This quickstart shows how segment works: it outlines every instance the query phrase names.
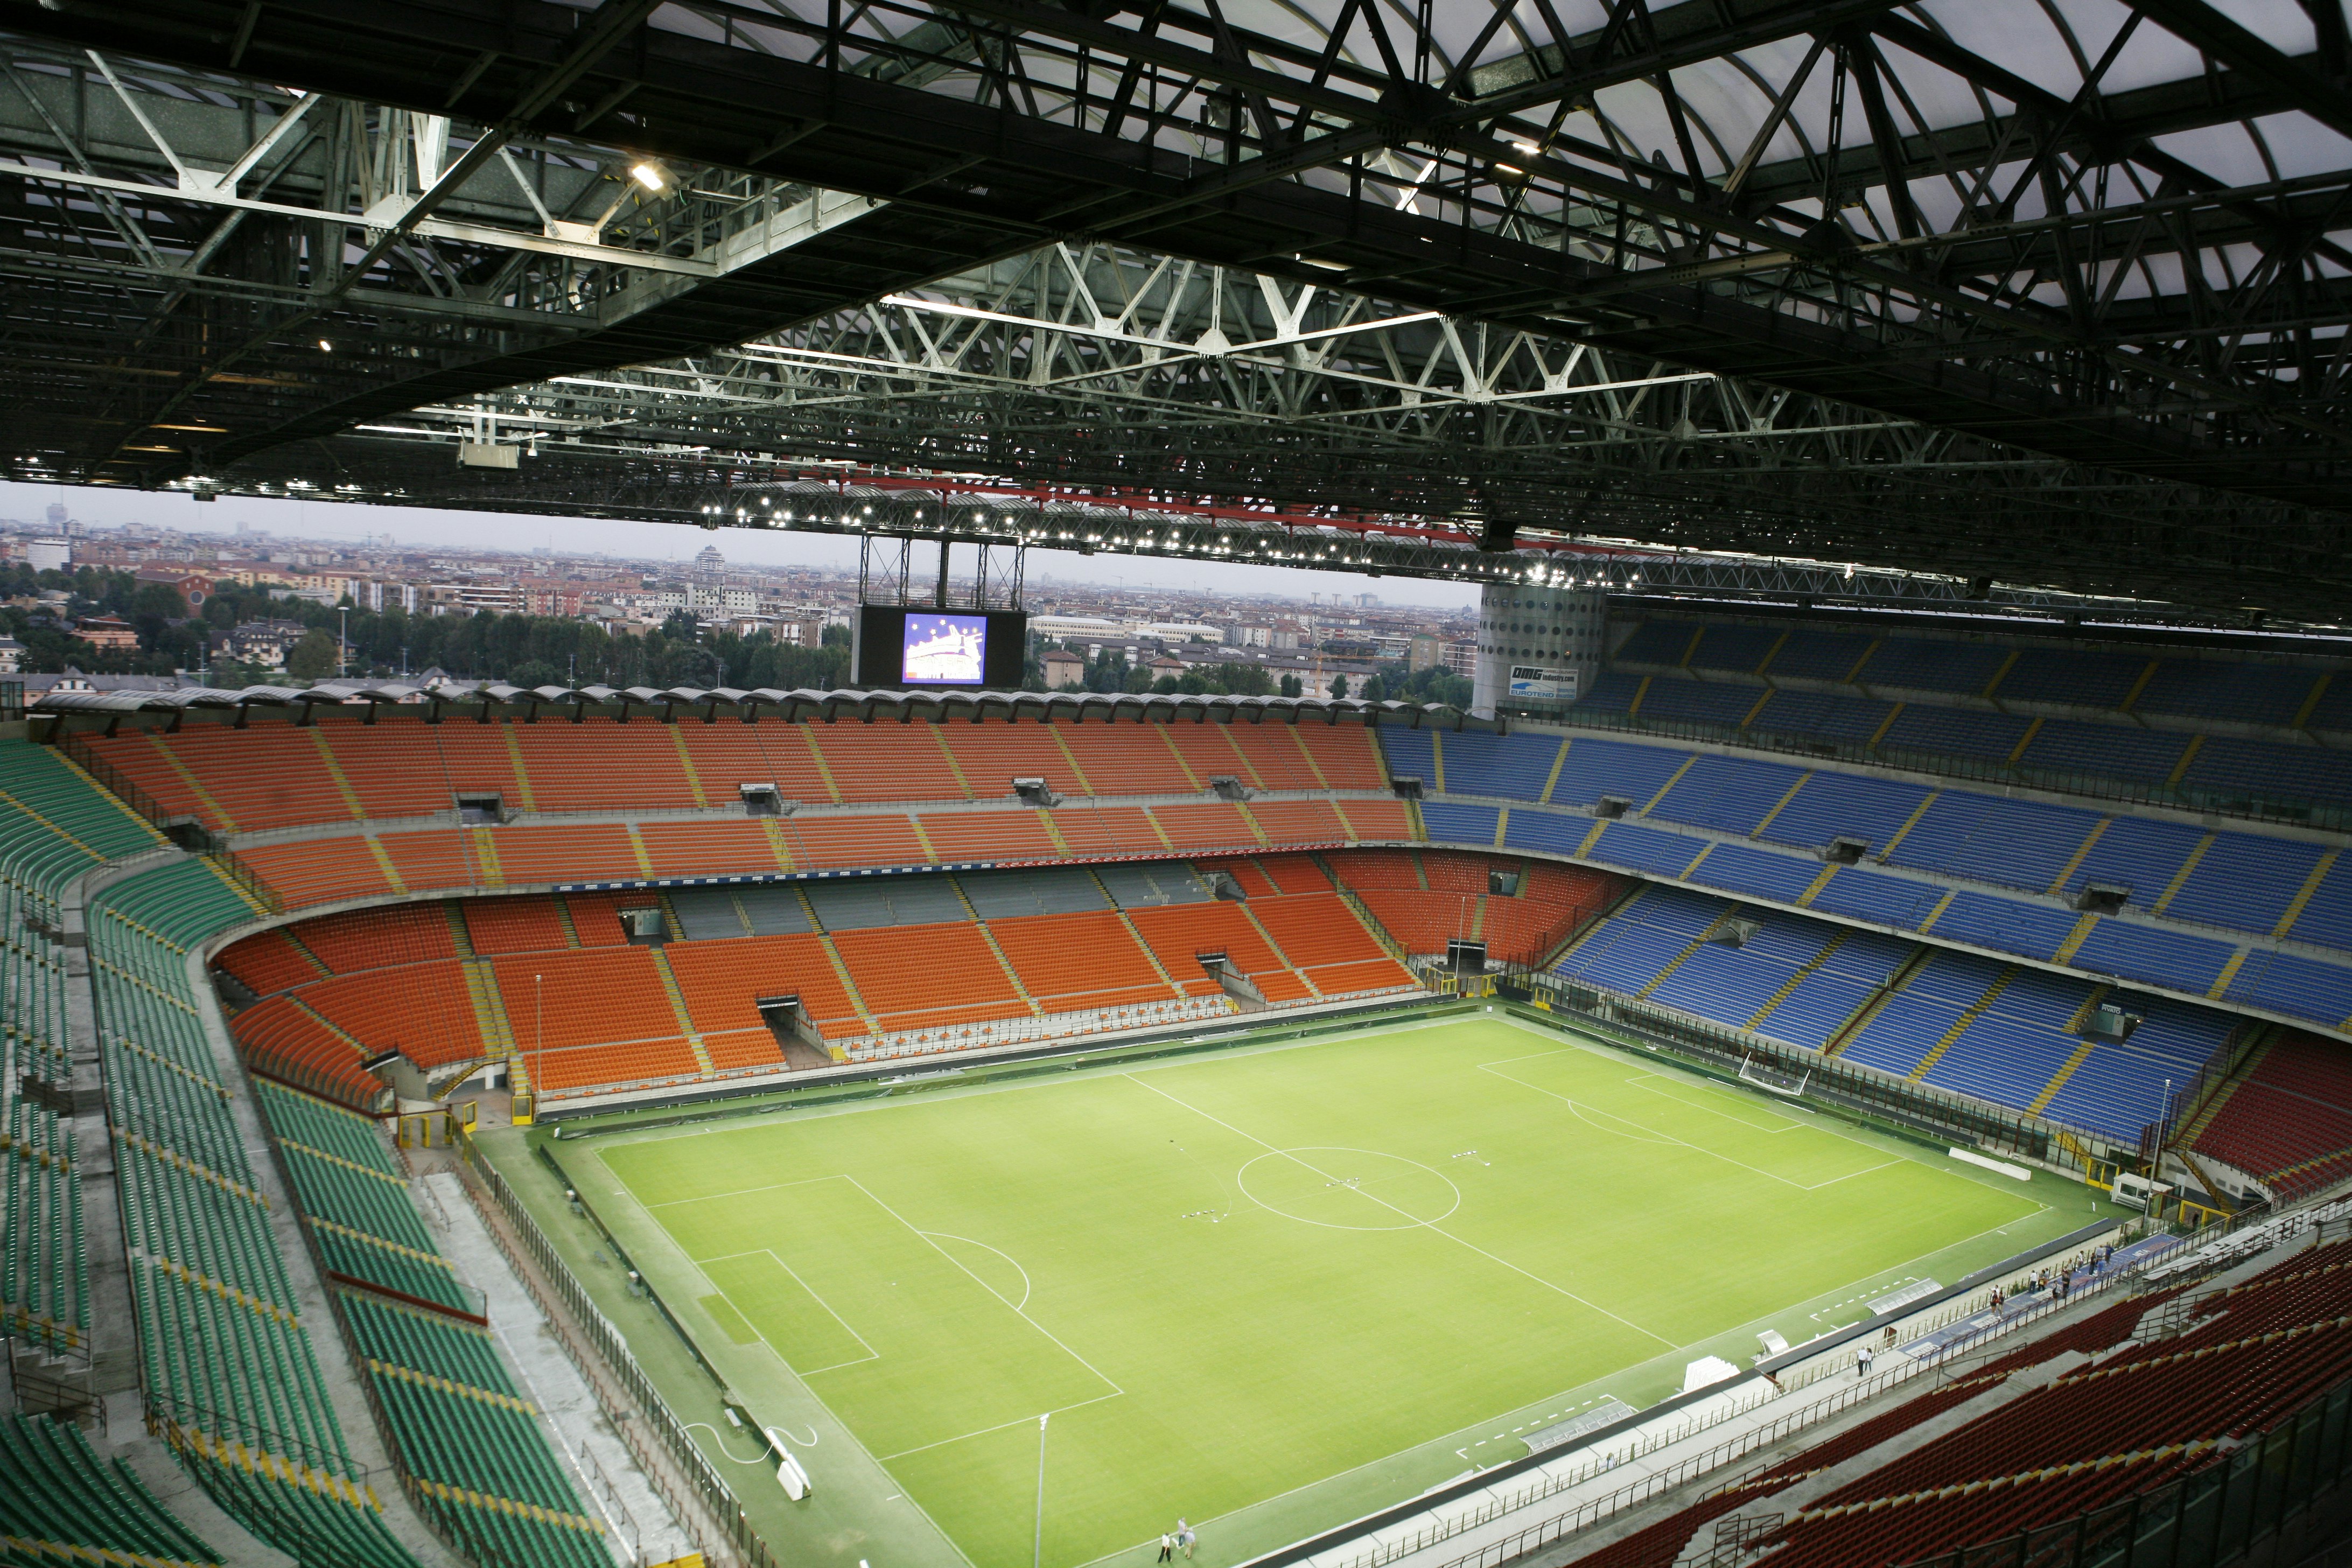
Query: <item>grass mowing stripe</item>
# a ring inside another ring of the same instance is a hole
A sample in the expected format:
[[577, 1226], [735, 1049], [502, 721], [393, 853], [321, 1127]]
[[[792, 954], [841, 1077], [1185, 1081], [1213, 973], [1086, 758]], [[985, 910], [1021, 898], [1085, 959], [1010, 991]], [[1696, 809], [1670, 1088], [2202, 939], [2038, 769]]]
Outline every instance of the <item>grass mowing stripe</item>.
[[[1675, 1342], [1551, 1281], [1542, 1278], [1441, 1228], [1436, 1222], [1420, 1220], [1416, 1218], [1414, 1222], [1451, 1240], [1528, 1279], [1652, 1338], [1671, 1348]], [[1333, 1180], [1329, 1173], [1319, 1169], [1290, 1151], [1265, 1144], [1267, 1152], [1291, 1160], [1329, 1183]], [[1219, 1120], [1150, 1084], [1145, 1086], [1187, 1110], [1213, 1121]], [[1371, 1201], [1409, 1218], [1415, 1218], [1407, 1211], [1388, 1203], [1377, 1195], [1360, 1187], [1356, 1189]], [[1250, 1137], [1256, 1142], [1265, 1142], [1219, 1121], [1219, 1125], [1224, 1126], [1244, 1137]]]
[[[715, 1313], [706, 1351], [754, 1413], [818, 1397], [889, 1477], [871, 1506], [921, 1509], [978, 1568], [1027, 1564], [1039, 1450], [1035, 1415], [1050, 1410], [1045, 1558], [1055, 1568], [1133, 1556], [1179, 1513], [1216, 1522], [1195, 1568], [1215, 1568], [1415, 1492], [1462, 1470], [1468, 1444], [1488, 1463], [1518, 1450], [1493, 1435], [1603, 1392], [1642, 1405], [1675, 1389], [1687, 1358], [1752, 1353], [1755, 1327], [1812, 1331], [1805, 1315], [1909, 1274], [1964, 1271], [2066, 1228], [2065, 1217], [1885, 1138], [1816, 1126], [1602, 1046], [1525, 1052], [1560, 1037], [1503, 1019], [1475, 1018], [1256, 1049], [931, 1091], [812, 1114], [601, 1140], [592, 1154], [633, 1198], [631, 1225], [675, 1245], [631, 1247], [666, 1298], [691, 1304], [714, 1289], [686, 1259], [772, 1251], [774, 1290], [727, 1279], [727, 1300], [766, 1342], [738, 1346]], [[793, 1378], [782, 1346], [846, 1328], [879, 1358]], [[819, 1568], [855, 1568], [855, 1542], [816, 1531], [776, 1544]], [[821, 1489], [842, 1458], [818, 1449]]]

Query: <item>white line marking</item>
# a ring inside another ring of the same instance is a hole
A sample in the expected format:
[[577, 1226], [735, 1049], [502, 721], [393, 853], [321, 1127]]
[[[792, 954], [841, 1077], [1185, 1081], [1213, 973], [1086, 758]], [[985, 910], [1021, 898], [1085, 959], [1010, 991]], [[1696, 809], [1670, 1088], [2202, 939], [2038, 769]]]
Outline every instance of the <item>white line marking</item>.
[[697, 1267], [747, 1257], [765, 1256], [785, 1273], [867, 1352], [866, 1356], [803, 1371], [793, 1365], [771, 1342], [740, 1303], [734, 1302], [730, 1293], [712, 1280], [704, 1268], [704, 1279], [765, 1344], [793, 1374], [803, 1379], [824, 1373], [881, 1359], [880, 1353], [772, 1249], [761, 1248], [696, 1261]]
[[[999, 1248], [974, 1239], [945, 1233], [918, 1232], [928, 1238], [934, 1237], [961, 1242], [988, 1250], [1003, 1259], [1021, 1274], [1024, 1283], [1024, 1291], [1020, 1303], [1006, 1302], [1017, 1312], [1023, 1311], [1034, 1291], [1034, 1287], [1024, 1268], [1017, 1261]], [[1003, 1296], [982, 1281], [983, 1287], [1003, 1300]]]
[[[915, 1226], [868, 1189], [853, 1175], [845, 1178], [879, 1208], [998, 1300], [1003, 1300], [971, 1270], [925, 1232]], [[1074, 1349], [1028, 1315], [1024, 1308], [1014, 1308], [1008, 1302], [1006, 1306], [1116, 1393], [1123, 1394], [1126, 1391]]]
[[[1479, 1247], [1435, 1224], [1430, 1224], [1359, 1186], [1360, 1195], [1411, 1220], [1416, 1228], [1424, 1228], [1570, 1300], [1673, 1349], [1675, 1342]], [[1328, 1181], [1337, 1179], [1301, 1158], [1258, 1138], [1129, 1074], [1126, 1075], [1142, 1088], [1272, 1152], [1292, 1160], [1311, 1173]]]
[[849, 1179], [842, 1175], [835, 1174], [794, 1181], [771, 1184], [749, 1188], [649, 1204], [641, 1204], [643, 1207], [650, 1210], [772, 1191], [821, 1182]]
[[[1588, 1110], [1639, 1129], [1649, 1136], [1636, 1141], [1675, 1144], [1799, 1190], [1810, 1192], [1864, 1172], [1857, 1171], [1820, 1184], [1811, 1184], [1797, 1182], [1765, 1169], [1748, 1164], [1700, 1144], [1687, 1141], [1594, 1106], [1586, 1106], [1568, 1096], [1504, 1073], [1494, 1072], [1492, 1076], [1560, 1100], [1578, 1113], [1580, 1119], [1601, 1131], [1612, 1131], [1615, 1130], [1601, 1128], [1582, 1113]], [[1619, 1136], [1634, 1137], [1633, 1134], [1617, 1132]], [[1482, 1067], [1479, 1070], [1492, 1072], [1491, 1068]], [[1889, 1161], [1888, 1165], [1900, 1161]]]
[[[1025, 1415], [1006, 1422], [877, 1458], [877, 1463], [886, 1464], [897, 1459], [1013, 1427], [1028, 1426], [1036, 1417]], [[1112, 1393], [1072, 1405], [1056, 1407], [1045, 1414], [1059, 1414], [1123, 1396], [1124, 1390], [1116, 1390]]]

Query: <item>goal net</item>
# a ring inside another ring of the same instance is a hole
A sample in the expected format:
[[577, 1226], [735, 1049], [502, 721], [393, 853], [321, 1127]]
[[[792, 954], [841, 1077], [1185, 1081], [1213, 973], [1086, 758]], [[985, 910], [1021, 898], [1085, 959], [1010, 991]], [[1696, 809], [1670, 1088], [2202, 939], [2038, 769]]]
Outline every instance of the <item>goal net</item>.
[[1810, 1079], [1810, 1068], [1800, 1078], [1769, 1068], [1757, 1066], [1750, 1056], [1744, 1058], [1738, 1075], [1740, 1079], [1772, 1093], [1795, 1098], [1801, 1097]]

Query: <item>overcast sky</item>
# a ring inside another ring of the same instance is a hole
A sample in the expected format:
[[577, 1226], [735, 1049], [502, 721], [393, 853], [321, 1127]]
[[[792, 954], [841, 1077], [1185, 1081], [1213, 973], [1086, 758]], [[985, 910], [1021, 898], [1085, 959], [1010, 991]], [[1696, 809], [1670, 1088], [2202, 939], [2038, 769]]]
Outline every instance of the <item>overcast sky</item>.
[[[371, 535], [407, 545], [479, 547], [523, 552], [544, 546], [562, 554], [602, 553], [634, 559], [688, 560], [707, 543], [715, 543], [731, 561], [856, 570], [856, 542], [831, 535], [725, 529], [710, 533], [677, 525], [607, 520], [558, 519], [225, 495], [216, 502], [199, 504], [184, 494], [0, 482], [0, 518], [37, 523], [50, 502], [63, 500], [70, 516], [95, 526], [138, 522], [194, 532], [231, 533], [238, 522], [281, 537], [357, 542]], [[1311, 593], [1374, 594], [1384, 603], [1464, 608], [1477, 604], [1477, 588], [1465, 584], [1282, 569], [1277, 567], [1033, 550], [1026, 567], [1030, 584], [1085, 584], [1281, 595], [1302, 599]], [[959, 574], [969, 555], [958, 554]]]

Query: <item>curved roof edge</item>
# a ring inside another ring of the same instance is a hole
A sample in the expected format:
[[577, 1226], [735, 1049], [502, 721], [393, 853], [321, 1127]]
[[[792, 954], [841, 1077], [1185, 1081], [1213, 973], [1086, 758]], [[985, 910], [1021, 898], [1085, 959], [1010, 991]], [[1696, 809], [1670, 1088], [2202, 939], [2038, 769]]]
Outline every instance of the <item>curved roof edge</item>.
[[814, 712], [830, 719], [846, 711], [869, 719], [878, 714], [981, 717], [989, 714], [1119, 718], [1198, 717], [1366, 721], [1391, 719], [1412, 725], [1482, 723], [1450, 705], [1349, 698], [969, 690], [921, 691], [800, 689], [545, 687], [524, 689], [500, 682], [429, 687], [399, 682], [352, 683], [345, 681], [299, 688], [258, 685], [233, 691], [202, 687], [139, 691], [50, 691], [27, 706], [30, 713], [57, 715], [344, 706], [477, 704], [518, 709], [625, 705], [669, 708], [733, 708], [749, 718], [763, 708]]

